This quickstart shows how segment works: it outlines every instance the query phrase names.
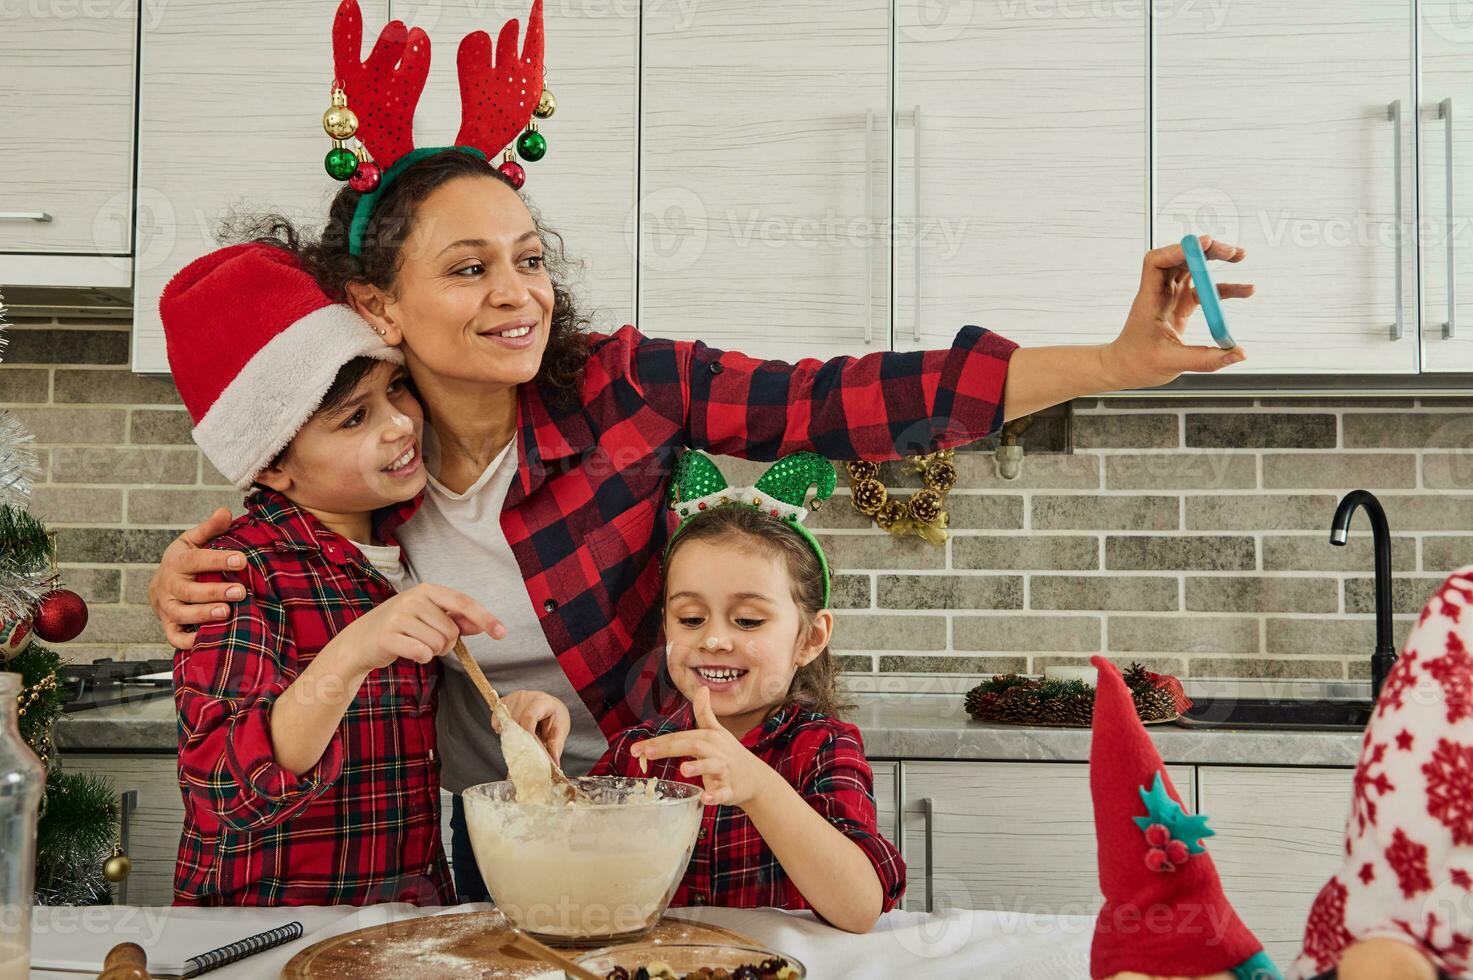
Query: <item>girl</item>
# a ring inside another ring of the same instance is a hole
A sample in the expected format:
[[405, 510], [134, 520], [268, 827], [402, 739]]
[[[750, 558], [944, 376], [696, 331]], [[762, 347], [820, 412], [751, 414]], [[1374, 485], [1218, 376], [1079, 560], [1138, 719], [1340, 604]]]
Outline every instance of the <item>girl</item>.
[[755, 488], [730, 489], [706, 457], [689, 452], [678, 462], [672, 495], [688, 516], [672, 537], [665, 559], [664, 619], [668, 672], [685, 700], [673, 713], [618, 734], [592, 774], [644, 775], [704, 785], [705, 812], [693, 856], [672, 904], [809, 909], [837, 927], [859, 933], [869, 931], [881, 914], [897, 905], [905, 889], [905, 867], [895, 848], [878, 833], [872, 777], [858, 728], [841, 720], [835, 665], [827, 646], [833, 629], [826, 558], [816, 540], [799, 522], [808, 485], [817, 481], [822, 498], [835, 486], [832, 464], [808, 452], [778, 462]]

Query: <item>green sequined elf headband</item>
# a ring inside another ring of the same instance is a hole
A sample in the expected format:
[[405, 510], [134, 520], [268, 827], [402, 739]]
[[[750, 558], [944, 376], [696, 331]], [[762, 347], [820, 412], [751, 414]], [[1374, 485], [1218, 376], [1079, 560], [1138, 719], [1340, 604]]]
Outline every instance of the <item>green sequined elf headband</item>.
[[828, 499], [836, 487], [836, 475], [832, 464], [824, 457], [812, 452], [799, 452], [782, 458], [772, 465], [753, 487], [731, 487], [711, 458], [699, 451], [688, 450], [676, 460], [670, 492], [671, 508], [683, 519], [670, 538], [665, 552], [694, 517], [712, 508], [729, 505], [744, 505], [781, 519], [809, 545], [817, 556], [823, 574], [823, 607], [830, 605], [831, 574], [824, 550], [814, 535], [802, 523], [809, 509], [806, 505], [809, 487], [815, 487], [814, 502]]
[[[463, 122], [452, 146], [414, 148], [412, 119], [430, 67], [430, 39], [422, 29], [391, 20], [382, 30], [367, 59], [361, 61], [363, 22], [357, 0], [341, 0], [333, 25], [334, 79], [331, 105], [323, 116], [323, 128], [334, 142], [323, 163], [329, 175], [361, 193], [349, 229], [349, 252], [361, 256], [364, 232], [383, 192], [412, 162], [448, 149], [463, 151], [488, 162], [505, 148], [505, 159], [496, 169], [518, 190], [527, 178], [524, 168], [513, 159], [512, 141], [523, 160], [538, 161], [547, 153], [547, 141], [538, 129], [538, 120], [550, 118], [556, 112], [556, 98], [545, 86], [542, 0], [533, 0], [522, 47], [518, 52], [519, 23], [515, 18], [502, 24], [494, 47], [486, 31], [473, 31], [462, 39], [456, 54]], [[351, 137], [360, 144], [356, 152], [345, 145]]]

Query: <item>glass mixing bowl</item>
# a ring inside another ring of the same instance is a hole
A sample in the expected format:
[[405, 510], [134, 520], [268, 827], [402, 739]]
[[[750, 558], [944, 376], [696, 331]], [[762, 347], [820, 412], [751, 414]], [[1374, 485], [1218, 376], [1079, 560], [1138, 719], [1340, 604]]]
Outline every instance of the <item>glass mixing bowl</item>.
[[703, 813], [700, 787], [678, 782], [621, 777], [579, 777], [572, 781], [592, 798], [591, 804], [518, 804], [512, 782], [502, 781], [478, 784], [463, 792], [466, 823], [479, 868], [497, 908], [515, 925], [547, 944], [587, 948], [634, 941], [649, 935], [676, 891], [690, 858]]

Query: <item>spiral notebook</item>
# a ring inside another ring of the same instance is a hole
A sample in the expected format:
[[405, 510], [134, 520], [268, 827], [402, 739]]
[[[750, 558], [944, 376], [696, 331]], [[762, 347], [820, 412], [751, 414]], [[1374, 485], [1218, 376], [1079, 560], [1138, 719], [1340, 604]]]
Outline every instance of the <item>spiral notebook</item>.
[[85, 931], [33, 931], [30, 969], [98, 974], [109, 950], [120, 942], [135, 942], [146, 950], [149, 974], [156, 978], [193, 977], [300, 938], [303, 934], [302, 923], [294, 921], [266, 931], [250, 934], [221, 922], [182, 919], [154, 924], [141, 921], [131, 935], [122, 930], [98, 934]]

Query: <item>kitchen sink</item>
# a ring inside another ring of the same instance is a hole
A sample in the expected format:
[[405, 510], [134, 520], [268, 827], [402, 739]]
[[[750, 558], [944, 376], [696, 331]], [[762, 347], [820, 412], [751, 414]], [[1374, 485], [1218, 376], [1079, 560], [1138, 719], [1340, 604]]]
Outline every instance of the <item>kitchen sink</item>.
[[1365, 729], [1374, 705], [1369, 701], [1333, 699], [1316, 700], [1284, 698], [1209, 698], [1195, 697], [1194, 705], [1177, 720], [1178, 725], [1192, 729], [1223, 729], [1325, 731], [1359, 731]]

